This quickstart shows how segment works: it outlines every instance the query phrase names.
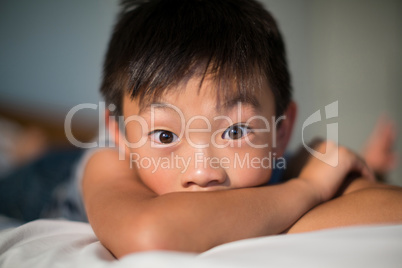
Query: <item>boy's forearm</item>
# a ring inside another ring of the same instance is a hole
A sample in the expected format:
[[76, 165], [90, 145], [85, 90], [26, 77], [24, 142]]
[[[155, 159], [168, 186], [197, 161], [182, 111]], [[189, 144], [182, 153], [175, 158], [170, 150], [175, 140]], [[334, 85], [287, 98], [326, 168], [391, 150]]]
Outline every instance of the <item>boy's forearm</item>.
[[[259, 236], [277, 234], [281, 232], [292, 224], [307, 211], [319, 203], [304, 182], [296, 180], [279, 186], [239, 189], [215, 192], [179, 193], [173, 193], [158, 197], [151, 202], [150, 209], [154, 217], [152, 222], [157, 224], [155, 233], [161, 236], [167, 235], [163, 241], [168, 243], [163, 247], [183, 251], [202, 252], [214, 246], [236, 240]], [[163, 225], [156, 221], [163, 219]]]
[[355, 191], [351, 191], [346, 194], [317, 206], [308, 212], [287, 231], [289, 233], [297, 233], [344, 226], [375, 224], [402, 224], [402, 188], [379, 184], [369, 184], [362, 181], [357, 181]]
[[375, 188], [375, 189], [379, 188], [390, 189], [400, 189], [400, 187], [389, 185], [379, 182], [371, 181], [365, 178], [361, 177], [357, 178], [353, 178], [348, 181], [345, 182], [345, 186], [343, 188], [340, 192], [339, 195], [343, 195], [366, 189], [371, 189]]
[[247, 238], [280, 233], [291, 225], [308, 210], [317, 205], [318, 201], [311, 192], [308, 185], [302, 181], [294, 180], [283, 185], [212, 192], [199, 192], [193, 193], [185, 192], [173, 193], [156, 197], [146, 196], [140, 201], [138, 195], [133, 195], [128, 187], [122, 185], [108, 188], [106, 194], [92, 194], [87, 203], [89, 217], [91, 224], [102, 243], [118, 257], [137, 251], [162, 249], [182, 251], [201, 252], [220, 244]]

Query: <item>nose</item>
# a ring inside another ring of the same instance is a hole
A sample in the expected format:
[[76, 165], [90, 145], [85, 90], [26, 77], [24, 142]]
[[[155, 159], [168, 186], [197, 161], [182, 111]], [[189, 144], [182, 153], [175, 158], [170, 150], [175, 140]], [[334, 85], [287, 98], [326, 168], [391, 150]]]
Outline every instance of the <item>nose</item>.
[[[218, 161], [210, 162], [210, 158], [206, 157], [200, 161], [199, 155], [191, 164], [183, 175], [182, 180], [182, 185], [184, 188], [193, 190], [193, 188], [204, 189], [225, 185], [228, 181], [227, 175], [225, 169], [221, 167]], [[213, 159], [217, 161], [217, 158]]]

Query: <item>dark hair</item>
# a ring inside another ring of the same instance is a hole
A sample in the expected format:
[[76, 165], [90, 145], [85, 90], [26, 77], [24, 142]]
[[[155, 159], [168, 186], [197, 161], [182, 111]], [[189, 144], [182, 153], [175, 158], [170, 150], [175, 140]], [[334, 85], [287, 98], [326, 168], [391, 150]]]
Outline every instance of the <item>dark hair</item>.
[[146, 104], [159, 96], [171, 87], [196, 75], [202, 75], [200, 87], [206, 74], [212, 74], [217, 84], [217, 96], [222, 98], [232, 94], [245, 98], [252, 92], [262, 77], [267, 79], [275, 97], [276, 114], [281, 116], [291, 99], [291, 90], [290, 77], [287, 67], [285, 48], [283, 40], [273, 17], [258, 3], [253, 0], [152, 0], [146, 1], [124, 0], [122, 3], [123, 9], [119, 16], [106, 54], [101, 91], [107, 102], [116, 105], [118, 114], [122, 113], [122, 99], [125, 93], [129, 94], [132, 98], [139, 97], [142, 104]]

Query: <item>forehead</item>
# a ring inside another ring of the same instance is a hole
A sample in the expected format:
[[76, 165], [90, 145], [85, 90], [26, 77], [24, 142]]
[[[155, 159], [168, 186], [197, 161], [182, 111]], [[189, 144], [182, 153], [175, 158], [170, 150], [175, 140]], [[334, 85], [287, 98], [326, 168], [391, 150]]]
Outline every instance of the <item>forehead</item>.
[[[239, 103], [246, 104], [254, 109], [259, 109], [270, 99], [272, 99], [270, 106], [275, 105], [272, 92], [266, 79], [262, 76], [256, 79], [251, 83], [241, 86], [233, 79], [224, 81], [215, 79], [209, 75], [202, 77], [193, 77], [182, 81], [178, 84], [159, 91], [159, 94], [155, 94], [146, 96], [138, 96], [131, 99], [127, 93], [124, 98], [123, 106], [136, 106], [137, 114], [143, 113], [150, 109], [152, 104], [155, 108], [155, 104], [162, 109], [167, 106], [163, 104], [174, 104], [179, 102], [179, 100], [187, 99], [188, 103], [198, 106], [207, 102], [209, 103], [209, 108], [223, 113], [231, 109]], [[264, 96], [269, 98], [264, 98]]]
[[154, 103], [165, 103], [179, 98], [180, 97], [187, 97], [200, 100], [199, 101], [213, 100], [215, 103], [215, 109], [223, 112], [226, 110], [231, 108], [239, 102], [258, 108], [262, 105], [259, 100], [264, 93], [272, 93], [266, 78], [262, 76], [258, 77], [251, 82], [240, 84], [233, 79], [229, 80], [216, 79], [209, 75], [204, 77], [200, 76], [192, 77], [186, 80], [181, 81], [180, 83], [162, 90], [160, 94], [151, 96], [145, 96], [138, 102], [141, 112], [149, 108], [150, 105]]

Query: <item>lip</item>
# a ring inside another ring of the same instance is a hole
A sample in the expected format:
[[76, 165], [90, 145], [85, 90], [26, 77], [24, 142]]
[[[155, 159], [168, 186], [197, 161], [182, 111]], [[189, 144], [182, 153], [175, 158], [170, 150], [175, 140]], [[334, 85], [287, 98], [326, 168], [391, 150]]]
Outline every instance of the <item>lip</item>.
[[228, 190], [231, 189], [226, 186], [218, 185], [217, 185], [202, 187], [195, 184], [183, 189], [184, 192], [206, 192], [215, 191]]

